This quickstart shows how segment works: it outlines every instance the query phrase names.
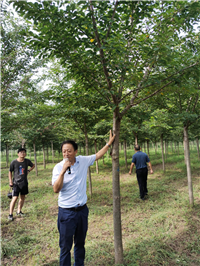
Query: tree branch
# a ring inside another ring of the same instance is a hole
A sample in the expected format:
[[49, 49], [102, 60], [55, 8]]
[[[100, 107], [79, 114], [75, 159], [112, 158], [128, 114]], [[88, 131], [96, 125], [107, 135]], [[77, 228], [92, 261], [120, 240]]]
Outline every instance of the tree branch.
[[173, 80], [169, 82], [159, 89], [157, 90], [153, 93], [142, 99], [135, 103], [136, 104], [131, 103], [125, 107], [125, 108], [120, 114], [121, 117], [123, 117], [126, 112], [132, 107], [136, 105], [137, 105], [143, 101], [144, 101], [151, 97], [155, 95], [159, 92], [164, 88], [171, 84], [173, 82], [175, 82]]
[[199, 95], [197, 95], [196, 98], [192, 111], [193, 113], [194, 111], [196, 106], [199, 98]]
[[[190, 68], [199, 64], [199, 62], [198, 62], [196, 63], [195, 63], [178, 71], [174, 73], [170, 76], [160, 81], [160, 83], [161, 83], [169, 79], [175, 75], [182, 71], [184, 71]], [[142, 89], [157, 85], [158, 83], [159, 82], [155, 82], [153, 83], [148, 85], [140, 88], [141, 91]], [[138, 89], [136, 89], [129, 91], [120, 101], [120, 102], [129, 95], [136, 90]]]
[[[112, 87], [112, 83], [109, 75], [108, 72], [106, 65], [106, 62], [103, 49], [100, 47], [102, 47], [99, 36], [98, 31], [96, 24], [96, 22], [94, 16], [94, 12], [92, 4], [92, 1], [91, 0], [89, 2], [90, 4], [90, 8], [92, 16], [93, 28], [94, 28], [95, 36], [98, 46], [100, 50], [100, 57], [104, 73], [107, 83], [109, 89], [113, 88]], [[117, 100], [115, 96], [116, 95], [111, 94], [113, 99], [114, 103], [117, 104]]]
[[112, 17], [111, 20], [111, 22], [108, 28], [107, 35], [106, 33], [106, 38], [104, 39], [107, 39], [109, 35], [111, 28], [114, 18], [116, 10], [118, 4], [118, 0], [115, 2], [115, 4]]
[[192, 96], [188, 99], [187, 106], [188, 104], [186, 111], [187, 113], [188, 111], [193, 97]]

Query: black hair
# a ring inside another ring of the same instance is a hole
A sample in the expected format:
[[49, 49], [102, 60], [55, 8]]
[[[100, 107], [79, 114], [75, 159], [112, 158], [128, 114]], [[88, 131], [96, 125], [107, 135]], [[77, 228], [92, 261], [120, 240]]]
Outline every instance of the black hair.
[[61, 145], [61, 151], [62, 153], [62, 148], [64, 144], [71, 144], [73, 146], [74, 150], [74, 151], [78, 150], [78, 146], [76, 142], [72, 140], [65, 140], [67, 141], [63, 141], [63, 143]]
[[140, 149], [140, 147], [137, 143], [134, 148], [135, 148], [135, 150], [139, 151]]
[[26, 154], [26, 149], [24, 148], [19, 148], [17, 153], [22, 152], [20, 151], [25, 151]]

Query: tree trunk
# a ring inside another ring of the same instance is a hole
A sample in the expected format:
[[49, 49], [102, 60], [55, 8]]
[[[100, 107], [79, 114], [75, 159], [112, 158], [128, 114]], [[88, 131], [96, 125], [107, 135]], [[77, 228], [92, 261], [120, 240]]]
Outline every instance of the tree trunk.
[[45, 155], [45, 150], [44, 145], [42, 145], [43, 157], [43, 166], [45, 170], [46, 168]]
[[186, 153], [185, 155], [186, 150], [184, 138], [184, 137], [183, 135], [183, 140], [184, 154], [184, 160], [186, 166]]
[[165, 155], [165, 162], [167, 159], [167, 146], [166, 139], [164, 143]]
[[51, 141], [51, 145], [52, 155], [52, 163], [54, 163], [54, 152], [53, 145], [53, 141]]
[[124, 143], [123, 147], [124, 145], [124, 150], [125, 162], [126, 170], [128, 170], [127, 157], [127, 153], [126, 140], [124, 140]]
[[49, 154], [48, 145], [47, 148], [47, 158], [46, 162], [48, 165], [49, 158]]
[[[92, 187], [91, 172], [90, 167], [88, 167], [88, 172], [87, 173], [89, 181], [89, 192], [91, 196], [92, 194]], [[86, 125], [85, 128], [85, 136], [86, 150], [86, 156], [90, 155], [89, 154], [89, 148], [88, 141], [88, 137], [86, 129]]]
[[34, 152], [34, 156], [35, 166], [36, 176], [38, 176], [37, 162], [36, 148], [35, 143], [33, 143]]
[[185, 158], [187, 170], [188, 187], [189, 191], [189, 199], [190, 205], [194, 205], [193, 188], [192, 183], [191, 168], [190, 161], [189, 146], [188, 131], [188, 127], [186, 126], [184, 126], [184, 145], [185, 153], [184, 151], [185, 157]]
[[[99, 171], [98, 164], [98, 159], [96, 162], [96, 172], [98, 175]], [[95, 155], [97, 152], [97, 143], [95, 138]]]
[[179, 157], [179, 141], [177, 144], [178, 154]]
[[22, 145], [21, 143], [22, 148], [25, 148], [25, 140], [22, 140]]
[[85, 155], [86, 155], [85, 146], [83, 147], [84, 151], [83, 150], [84, 154]]
[[122, 240], [121, 219], [121, 215], [120, 194], [120, 186], [119, 165], [119, 145], [120, 125], [120, 121], [117, 115], [114, 112], [113, 117], [113, 131], [116, 136], [115, 135], [115, 140], [113, 144], [112, 155], [112, 170], [113, 190], [113, 211], [114, 231], [114, 236], [115, 256], [115, 264], [123, 264], [123, 251]]
[[147, 141], [147, 151], [148, 157], [150, 157], [149, 146], [149, 138]]
[[162, 156], [162, 160], [163, 170], [165, 173], [165, 167], [164, 154], [163, 140], [163, 134], [161, 134], [161, 144]]
[[197, 150], [198, 156], [198, 160], [200, 160], [200, 156], [199, 147], [199, 141], [197, 137], [196, 140]]
[[154, 146], [155, 150], [155, 154], [157, 154], [157, 145], [155, 141]]
[[166, 152], [168, 156], [168, 142], [167, 140], [166, 147]]
[[139, 144], [138, 143], [138, 138], [137, 134], [133, 132], [135, 137], [135, 145]]
[[9, 148], [7, 143], [6, 145], [6, 167], [8, 167], [9, 163]]

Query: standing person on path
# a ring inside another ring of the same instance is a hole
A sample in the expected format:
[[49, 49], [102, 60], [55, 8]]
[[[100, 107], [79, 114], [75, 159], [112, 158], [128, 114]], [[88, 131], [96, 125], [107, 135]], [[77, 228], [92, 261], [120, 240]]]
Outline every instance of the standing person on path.
[[78, 146], [74, 141], [70, 140], [64, 141], [61, 145], [61, 149], [63, 156], [63, 160], [55, 166], [53, 170], [52, 183], [54, 192], [59, 193], [58, 202], [59, 209], [58, 212], [58, 228], [60, 236], [59, 242], [60, 248], [60, 266], [71, 266], [71, 249], [74, 240], [74, 254], [75, 262], [74, 266], [84, 266], [85, 252], [85, 240], [88, 227], [88, 208], [86, 204], [87, 200], [86, 190], [87, 180], [87, 173], [88, 167], [92, 165], [94, 161], [99, 159], [107, 152], [115, 137], [110, 130], [110, 137], [108, 143], [99, 151], [97, 153], [90, 156], [76, 156], [78, 150]]
[[[29, 159], [25, 159], [26, 153], [26, 149], [22, 148], [21, 148], [19, 149], [18, 150], [18, 158], [12, 161], [10, 165], [9, 174], [9, 183], [10, 187], [14, 187], [13, 188], [12, 194], [13, 192], [12, 199], [10, 205], [10, 213], [8, 217], [9, 220], [11, 221], [15, 220], [13, 218], [13, 213], [16, 201], [17, 201], [20, 192], [20, 198], [18, 204], [17, 215], [23, 216], [25, 214], [21, 211], [24, 204], [25, 199], [25, 195], [29, 194], [28, 189], [28, 183], [27, 176], [29, 172], [33, 170], [35, 166]], [[14, 172], [14, 177], [12, 180], [12, 172]], [[29, 166], [32, 168], [28, 169], [28, 167]]]
[[145, 196], [146, 195], [148, 194], [147, 183], [148, 170], [147, 166], [147, 162], [150, 168], [150, 173], [153, 174], [152, 166], [149, 158], [147, 154], [141, 151], [140, 152], [140, 147], [139, 145], [135, 145], [135, 152], [136, 152], [132, 157], [132, 162], [130, 168], [129, 174], [131, 175], [134, 164], [136, 167], [136, 172], [138, 184], [139, 185], [140, 197], [143, 201]]

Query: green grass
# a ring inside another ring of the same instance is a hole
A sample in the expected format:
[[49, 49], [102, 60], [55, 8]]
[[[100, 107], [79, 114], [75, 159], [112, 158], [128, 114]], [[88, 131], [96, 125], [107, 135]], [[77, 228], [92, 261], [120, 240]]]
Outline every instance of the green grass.
[[[153, 175], [149, 175], [148, 183], [149, 195], [147, 201], [140, 201], [137, 181], [134, 173], [130, 176], [124, 165], [123, 153], [121, 150], [120, 155], [121, 212], [124, 259], [124, 265], [129, 266], [171, 266], [179, 265], [200, 266], [200, 175], [199, 162], [195, 151], [191, 151], [192, 178], [195, 204], [192, 209], [189, 205], [189, 201], [186, 170], [183, 154], [168, 154], [165, 174], [162, 170], [161, 154], [151, 151], [150, 156], [154, 171]], [[23, 210], [27, 215], [22, 218], [15, 217], [16, 207], [13, 222], [7, 220], [10, 200], [6, 197], [8, 190], [8, 168], [2, 168], [1, 173], [1, 228], [2, 232], [1, 243], [1, 259], [2, 265], [53, 266], [59, 265], [59, 236], [57, 228], [57, 194], [53, 193], [51, 182], [52, 169], [55, 164], [48, 163], [45, 170], [40, 162], [38, 169], [39, 174], [36, 178], [34, 170], [29, 176], [29, 192]], [[92, 184], [93, 192], [92, 197], [88, 194], [89, 220], [89, 227], [86, 242], [86, 266], [114, 266], [113, 208], [112, 203], [112, 185], [111, 160], [105, 156], [105, 160], [99, 160], [99, 174], [95, 173], [95, 165], [91, 167], [92, 175]], [[133, 151], [128, 151], [128, 164], [130, 168]]]

